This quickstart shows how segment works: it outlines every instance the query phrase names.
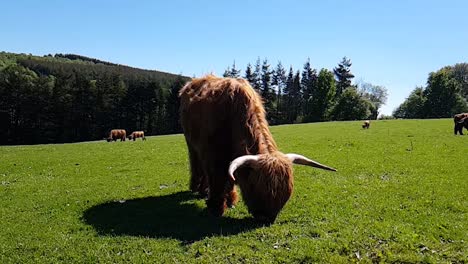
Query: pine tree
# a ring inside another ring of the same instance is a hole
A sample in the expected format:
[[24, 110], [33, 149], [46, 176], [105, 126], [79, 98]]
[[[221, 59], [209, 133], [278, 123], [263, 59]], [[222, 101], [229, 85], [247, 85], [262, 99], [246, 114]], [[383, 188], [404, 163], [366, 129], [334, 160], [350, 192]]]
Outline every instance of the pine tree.
[[228, 66], [226, 70], [224, 72], [222, 76], [225, 77], [231, 77], [231, 68]]
[[272, 73], [270, 69], [270, 65], [268, 63], [267, 59], [265, 59], [262, 64], [261, 69], [261, 84], [260, 93], [264, 101], [264, 105], [267, 113], [268, 120], [272, 122], [272, 115], [274, 112], [274, 97], [275, 97], [271, 87]]
[[255, 81], [254, 74], [252, 71], [252, 65], [249, 63], [248, 63], [245, 73], [244, 77], [252, 86]]
[[260, 58], [257, 58], [257, 60], [255, 64], [255, 68], [253, 73], [252, 76], [252, 82], [250, 82], [253, 88], [258, 92], [260, 92], [261, 88], [261, 74], [262, 76], [261, 69]]
[[181, 132], [179, 113], [180, 101], [178, 95], [179, 91], [183, 86], [185, 82], [180, 76], [170, 85], [170, 93], [167, 100], [167, 111], [166, 122], [169, 133], [177, 133]]
[[351, 65], [352, 65], [351, 61], [347, 57], [343, 57], [342, 61], [337, 65], [339, 66], [333, 69], [334, 73], [336, 77], [337, 82], [336, 87], [336, 97], [339, 97], [345, 89], [351, 86], [351, 81], [354, 77], [350, 70]]
[[241, 70], [238, 70], [236, 67], [235, 61], [234, 60], [230, 73], [230, 77], [235, 78], [239, 78], [240, 76], [240, 74]]
[[278, 123], [282, 123], [284, 120], [284, 118], [281, 112], [282, 106], [281, 108], [282, 100], [282, 92], [284, 89], [286, 85], [286, 72], [281, 63], [282, 62], [278, 62], [276, 69], [274, 71], [272, 79], [272, 84], [276, 90], [276, 115], [278, 119]]
[[300, 114], [301, 104], [301, 95], [300, 78], [300, 74], [298, 70], [296, 74], [294, 74], [293, 70], [291, 65], [286, 82], [286, 86], [284, 92], [284, 105], [283, 105], [287, 123], [292, 123], [296, 122]]
[[303, 96], [303, 109], [304, 121], [308, 121], [312, 115], [311, 110], [312, 112], [312, 106], [311, 106], [313, 98], [312, 97], [313, 92], [316, 88], [317, 83], [317, 79], [318, 79], [316, 70], [311, 68], [310, 59], [308, 59], [304, 65], [302, 74], [301, 85]]
[[232, 67], [228, 67], [225, 71], [224, 70], [223, 77], [227, 77], [236, 78], [240, 77], [240, 73], [241, 71], [236, 68], [236, 65], [234, 60]]

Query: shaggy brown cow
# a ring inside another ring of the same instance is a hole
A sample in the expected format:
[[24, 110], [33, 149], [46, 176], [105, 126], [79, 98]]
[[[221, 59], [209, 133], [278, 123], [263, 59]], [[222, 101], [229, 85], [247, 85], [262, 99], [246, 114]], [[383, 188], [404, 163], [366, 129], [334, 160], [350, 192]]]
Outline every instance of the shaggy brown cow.
[[106, 140], [108, 141], [106, 142], [115, 141], [118, 139], [122, 140], [120, 141], [125, 141], [126, 137], [126, 130], [122, 129], [114, 129], [110, 131], [109, 135]]
[[293, 188], [293, 181], [292, 164], [295, 163], [334, 171], [336, 170], [297, 154], [284, 154], [278, 150], [277, 146], [269, 130], [265, 115], [265, 111], [260, 97], [245, 79], [219, 78], [209, 75], [202, 78], [194, 79], [183, 87], [180, 92], [181, 104], [181, 121], [189, 153], [191, 172], [190, 190], [204, 194], [208, 194], [207, 206], [212, 215], [222, 216], [226, 208], [234, 205], [237, 201], [237, 193], [233, 184], [238, 184], [249, 211], [257, 220], [272, 223], [291, 195]]
[[460, 135], [463, 135], [463, 128], [464, 126], [467, 130], [468, 128], [468, 113], [462, 113], [454, 115], [454, 134], [457, 135], [457, 131]]
[[368, 121], [364, 121], [363, 125], [362, 123], [362, 128], [364, 129], [368, 129], [370, 126], [370, 121], [366, 120]]
[[142, 140], [146, 140], [145, 136], [143, 131], [135, 131], [131, 133], [128, 138], [130, 139], [128, 140], [131, 140], [133, 139], [134, 142], [137, 138], [142, 138]]

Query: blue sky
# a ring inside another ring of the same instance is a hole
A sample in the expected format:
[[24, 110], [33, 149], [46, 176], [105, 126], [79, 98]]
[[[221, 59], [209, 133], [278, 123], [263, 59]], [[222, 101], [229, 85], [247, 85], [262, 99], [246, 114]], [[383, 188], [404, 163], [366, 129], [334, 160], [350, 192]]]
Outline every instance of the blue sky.
[[0, 37], [0, 51], [40, 55], [59, 53], [74, 53], [136, 67], [197, 76], [212, 72], [221, 75], [226, 67], [236, 61], [237, 66], [244, 69], [248, 62], [254, 63], [257, 58], [267, 58], [273, 67], [280, 60], [284, 66], [302, 70], [303, 63], [309, 58], [313, 67], [332, 69], [345, 56], [351, 59], [355, 80], [385, 86], [389, 92], [389, 99], [382, 112], [389, 115], [417, 85], [425, 85], [429, 73], [447, 65], [468, 61], [468, 1], [463, 0], [455, 1], [410, 0], [402, 1], [381, 0], [281, 1], [178, 1], [121, 1], [117, 0], [89, 1], [17, 1], [3, 1], [0, 5], [2, 12], [2, 26]]

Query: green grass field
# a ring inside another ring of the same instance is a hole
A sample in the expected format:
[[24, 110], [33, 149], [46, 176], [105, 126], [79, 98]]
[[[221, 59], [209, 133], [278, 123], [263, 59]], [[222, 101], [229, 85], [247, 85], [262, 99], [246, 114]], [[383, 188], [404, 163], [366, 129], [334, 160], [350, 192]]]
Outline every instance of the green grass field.
[[187, 151], [182, 135], [151, 137], [146, 141], [108, 143], [103, 141], [72, 144], [0, 147], [0, 263], [140, 263], [145, 262], [168, 263], [262, 263], [281, 262], [306, 263], [393, 262], [468, 263], [468, 136], [454, 136], [451, 119], [436, 120], [393, 120], [372, 122], [370, 130], [360, 129], [361, 122], [334, 122], [272, 127], [272, 132], [282, 152], [301, 153], [340, 170], [336, 173], [295, 165], [295, 187], [293, 195], [272, 226], [260, 226], [253, 221], [241, 199], [236, 209], [229, 209], [223, 218], [213, 218], [207, 214], [204, 201], [187, 192], [189, 175]]

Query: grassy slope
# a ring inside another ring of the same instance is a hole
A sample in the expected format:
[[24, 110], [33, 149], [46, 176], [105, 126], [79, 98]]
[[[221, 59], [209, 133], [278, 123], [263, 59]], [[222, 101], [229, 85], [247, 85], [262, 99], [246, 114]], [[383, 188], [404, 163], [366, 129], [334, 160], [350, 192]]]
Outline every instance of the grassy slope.
[[75, 262], [223, 262], [347, 262], [351, 261], [444, 262], [468, 262], [468, 189], [466, 168], [468, 143], [468, 136], [452, 136], [451, 120], [397, 120], [372, 122], [370, 131], [360, 129], [360, 122], [336, 122], [273, 127], [272, 131], [283, 152], [298, 152], [339, 169], [338, 174], [305, 167], [295, 166], [295, 192], [273, 226], [268, 227], [256, 226], [242, 202], [221, 219], [214, 219], [206, 214], [204, 201], [196, 198], [187, 192], [188, 166], [185, 144], [181, 135], [152, 137], [145, 141], [115, 143], [93, 142], [76, 144], [0, 147], [0, 263]]

